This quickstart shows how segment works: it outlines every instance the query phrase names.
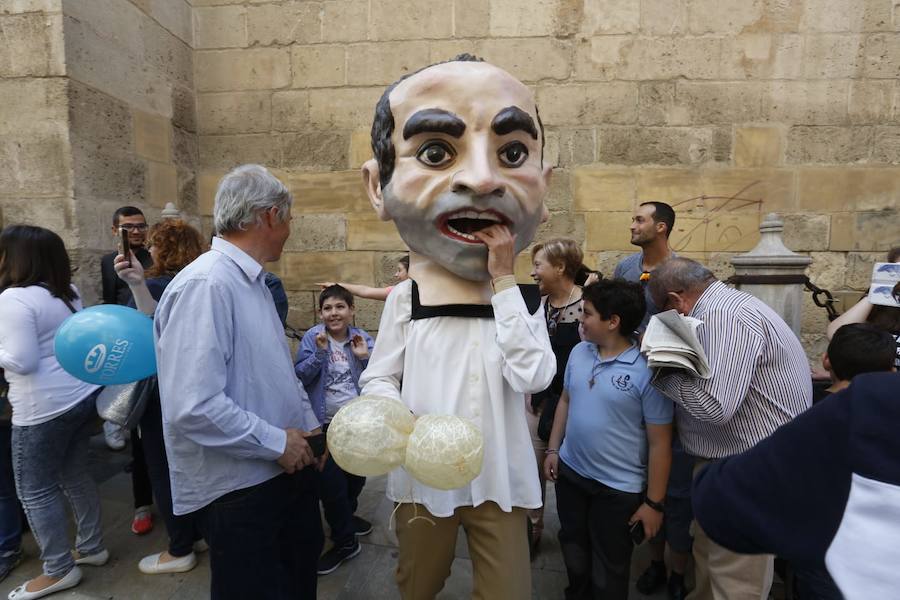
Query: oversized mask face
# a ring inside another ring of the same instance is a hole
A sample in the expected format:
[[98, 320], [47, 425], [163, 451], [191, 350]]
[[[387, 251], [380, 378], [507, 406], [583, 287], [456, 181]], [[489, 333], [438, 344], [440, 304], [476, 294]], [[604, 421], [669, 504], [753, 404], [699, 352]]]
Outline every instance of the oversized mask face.
[[387, 185], [381, 188], [374, 159], [364, 167], [370, 198], [381, 219], [394, 221], [403, 240], [413, 252], [424, 256], [464, 279], [476, 281], [488, 280], [487, 247], [471, 233], [496, 223], [505, 224], [516, 237], [516, 252], [523, 250], [533, 239], [538, 225], [548, 217], [543, 201], [551, 170], [541, 164], [541, 138], [534, 99], [527, 87], [502, 70], [486, 63], [450, 62], [428, 68], [398, 84], [389, 97], [395, 125], [392, 137], [396, 155], [395, 169]]

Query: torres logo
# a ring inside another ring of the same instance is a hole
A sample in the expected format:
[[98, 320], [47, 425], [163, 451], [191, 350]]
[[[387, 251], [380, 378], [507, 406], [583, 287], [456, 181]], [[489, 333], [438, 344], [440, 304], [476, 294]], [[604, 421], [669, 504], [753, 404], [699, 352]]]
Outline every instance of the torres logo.
[[105, 344], [96, 344], [87, 354], [84, 361], [84, 368], [87, 373], [94, 373], [101, 369], [106, 359], [107, 351]]
[[110, 350], [103, 344], [98, 344], [89, 351], [85, 359], [84, 364], [85, 371], [89, 373], [94, 373], [101, 371], [100, 378], [104, 380], [112, 379], [115, 376], [121, 365], [123, 360], [130, 350], [133, 344], [129, 341], [124, 339], [117, 339]]

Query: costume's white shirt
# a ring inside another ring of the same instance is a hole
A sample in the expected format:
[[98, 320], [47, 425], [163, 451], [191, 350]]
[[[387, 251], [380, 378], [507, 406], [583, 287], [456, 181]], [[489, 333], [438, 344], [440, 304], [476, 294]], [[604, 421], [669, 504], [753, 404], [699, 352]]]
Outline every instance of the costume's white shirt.
[[543, 319], [529, 314], [519, 289], [515, 287], [500, 292], [491, 297], [495, 318], [455, 317], [443, 316], [412, 320], [412, 280], [407, 280], [395, 286], [386, 301], [373, 353], [360, 381], [363, 395], [377, 395], [400, 399], [416, 416], [451, 414], [467, 419], [481, 430], [484, 437], [484, 460], [482, 472], [467, 486], [450, 491], [438, 490], [417, 482], [400, 467], [389, 474], [387, 497], [396, 502], [418, 502], [438, 517], [450, 517], [458, 506], [476, 506], [491, 500], [507, 513], [513, 507], [536, 508], [542, 505], [536, 464], [526, 421], [523, 394], [545, 390], [555, 373], [556, 363]]

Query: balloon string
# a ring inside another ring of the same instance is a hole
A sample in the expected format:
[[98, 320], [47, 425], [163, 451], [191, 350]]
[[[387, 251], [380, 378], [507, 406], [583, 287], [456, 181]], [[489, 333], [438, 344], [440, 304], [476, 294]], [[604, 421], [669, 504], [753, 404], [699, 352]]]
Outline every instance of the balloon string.
[[[413, 486], [411, 478], [409, 481], [409, 488], [408, 497], [410, 498], [410, 502], [413, 506], [414, 511], [414, 515], [407, 521], [407, 525], [411, 525], [415, 520], [422, 520], [428, 522], [433, 526], [437, 525], [434, 521], [428, 517], [422, 515], [418, 515], [418, 503], [416, 503], [413, 493]], [[394, 521], [396, 513], [403, 503], [402, 501], [397, 502], [389, 518], [389, 529], [394, 529]]]

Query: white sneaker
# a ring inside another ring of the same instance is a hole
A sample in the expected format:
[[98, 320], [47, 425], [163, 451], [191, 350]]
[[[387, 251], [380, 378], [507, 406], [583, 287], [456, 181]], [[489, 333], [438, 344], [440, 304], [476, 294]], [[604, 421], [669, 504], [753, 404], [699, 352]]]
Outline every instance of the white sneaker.
[[103, 423], [104, 438], [107, 445], [111, 450], [118, 451], [124, 449], [126, 445], [125, 436], [123, 428], [121, 426], [107, 421]]
[[162, 563], [160, 561], [162, 553], [153, 554], [142, 559], [139, 563], [139, 569], [142, 573], [149, 574], [177, 573], [189, 571], [195, 567], [197, 563], [196, 555], [193, 552], [185, 556], [177, 558], [173, 560]]

